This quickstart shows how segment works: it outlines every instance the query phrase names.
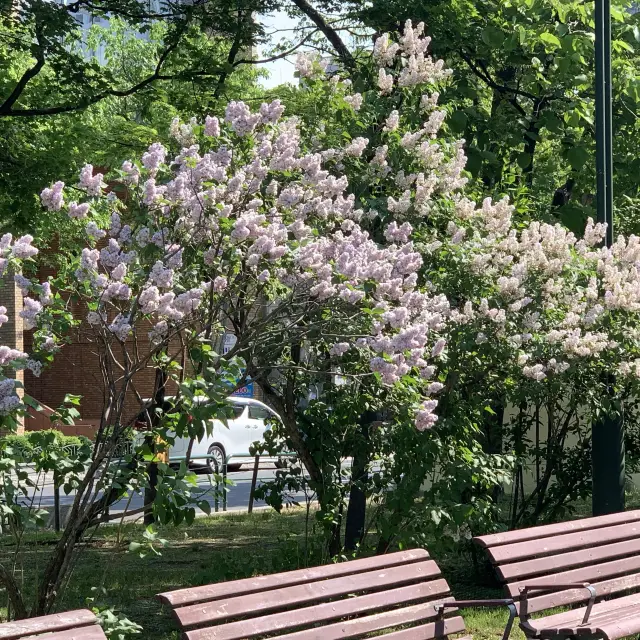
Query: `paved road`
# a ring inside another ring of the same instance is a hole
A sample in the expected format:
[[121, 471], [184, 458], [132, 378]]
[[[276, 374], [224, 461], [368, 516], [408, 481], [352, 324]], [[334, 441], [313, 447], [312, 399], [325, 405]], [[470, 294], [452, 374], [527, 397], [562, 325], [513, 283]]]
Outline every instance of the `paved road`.
[[[252, 464], [243, 465], [242, 470], [235, 472], [229, 472], [228, 477], [234, 484], [228, 488], [227, 497], [227, 511], [247, 511], [249, 503], [250, 491], [253, 469]], [[42, 508], [52, 509], [54, 502], [54, 494], [52, 482], [49, 480], [33, 494], [34, 504]], [[198, 485], [202, 492], [208, 492], [199, 499], [206, 499], [212, 506], [211, 511], [215, 511], [215, 500], [211, 485], [211, 478], [205, 472], [198, 472]], [[113, 505], [110, 511], [115, 514], [124, 510], [132, 511], [143, 506], [143, 500], [141, 496], [135, 495], [127, 507], [127, 500], [123, 500]], [[262, 463], [258, 475], [258, 483], [275, 477], [275, 467], [268, 463]], [[74, 498], [73, 494], [66, 496], [62, 490], [59, 498], [62, 507], [72, 504]], [[305, 504], [305, 497], [302, 492], [292, 497], [301, 504]], [[255, 500], [254, 507], [264, 506], [263, 502]], [[222, 512], [222, 500], [220, 499], [219, 508]]]

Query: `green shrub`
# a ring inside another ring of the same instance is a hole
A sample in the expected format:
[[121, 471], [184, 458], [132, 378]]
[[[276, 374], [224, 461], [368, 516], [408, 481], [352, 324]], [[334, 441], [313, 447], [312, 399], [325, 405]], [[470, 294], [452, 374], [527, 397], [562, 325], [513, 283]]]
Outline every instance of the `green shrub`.
[[46, 430], [26, 432], [24, 435], [8, 435], [0, 438], [0, 444], [18, 451], [26, 458], [38, 448], [53, 447], [61, 449], [73, 446], [79, 447], [91, 441], [83, 436], [68, 436], [57, 430], [53, 429]]

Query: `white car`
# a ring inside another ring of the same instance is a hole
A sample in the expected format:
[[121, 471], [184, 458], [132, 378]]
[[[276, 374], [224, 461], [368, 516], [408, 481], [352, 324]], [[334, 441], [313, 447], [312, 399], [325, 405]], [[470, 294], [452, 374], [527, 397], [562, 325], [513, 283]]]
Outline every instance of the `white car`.
[[[252, 444], [263, 439], [265, 431], [271, 427], [265, 422], [270, 418], [280, 418], [273, 410], [263, 403], [255, 399], [230, 396], [228, 401], [233, 411], [233, 417], [227, 419], [227, 425], [216, 419], [211, 420], [212, 426], [209, 434], [206, 433], [201, 441], [195, 440], [192, 447], [190, 463], [196, 467], [207, 467], [212, 472], [221, 472], [225, 458], [228, 462], [227, 466], [228, 470], [237, 470], [243, 463], [254, 462], [249, 452]], [[169, 451], [169, 463], [177, 462], [185, 458], [190, 438], [178, 436]], [[274, 461], [278, 464], [278, 460], [265, 457], [265, 460]]]

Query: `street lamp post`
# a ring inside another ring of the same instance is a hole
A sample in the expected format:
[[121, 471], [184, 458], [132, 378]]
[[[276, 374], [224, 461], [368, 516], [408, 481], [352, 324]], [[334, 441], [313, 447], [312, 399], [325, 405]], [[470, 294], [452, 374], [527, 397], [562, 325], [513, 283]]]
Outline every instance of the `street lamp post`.
[[[596, 196], [598, 221], [607, 224], [606, 245], [611, 246], [613, 239], [613, 171], [612, 148], [612, 93], [611, 70], [611, 31], [610, 0], [595, 0], [595, 84], [596, 104], [596, 167], [597, 181]], [[592, 470], [593, 488], [592, 501], [593, 515], [602, 515], [624, 510], [625, 504], [624, 488], [625, 476], [625, 459], [624, 434], [621, 407], [615, 407], [614, 384], [613, 374], [606, 381], [608, 397], [604, 400], [606, 409], [592, 427]]]

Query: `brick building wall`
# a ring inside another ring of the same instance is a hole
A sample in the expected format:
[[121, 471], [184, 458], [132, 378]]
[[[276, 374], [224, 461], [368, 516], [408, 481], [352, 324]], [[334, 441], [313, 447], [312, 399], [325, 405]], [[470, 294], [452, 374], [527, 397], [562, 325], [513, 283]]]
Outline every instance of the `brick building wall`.
[[[24, 333], [23, 328], [23, 319], [18, 315], [22, 309], [22, 296], [20, 290], [15, 284], [12, 276], [6, 275], [0, 278], [0, 306], [4, 306], [7, 310], [8, 322], [0, 326], [0, 345], [5, 345], [11, 348], [23, 351], [25, 350], [23, 337]], [[24, 383], [24, 371], [17, 371], [12, 376], [19, 381]], [[18, 433], [24, 433], [24, 424], [21, 419], [18, 429]], [[22, 397], [24, 393], [22, 389], [18, 389], [18, 395]], [[8, 374], [12, 370], [8, 369], [3, 373]]]

